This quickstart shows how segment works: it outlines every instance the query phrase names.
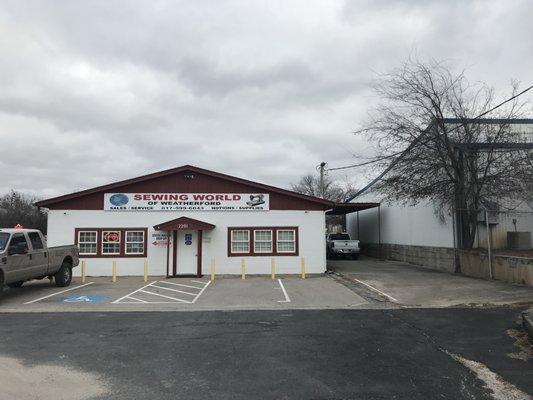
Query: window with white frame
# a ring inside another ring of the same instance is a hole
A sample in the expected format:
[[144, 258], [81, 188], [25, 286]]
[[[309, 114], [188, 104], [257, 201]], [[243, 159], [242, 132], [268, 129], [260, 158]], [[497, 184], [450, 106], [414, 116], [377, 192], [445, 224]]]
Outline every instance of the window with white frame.
[[296, 253], [296, 234], [294, 229], [277, 229], [277, 241], [276, 243], [277, 253]]
[[231, 253], [250, 253], [250, 234], [249, 230], [231, 230]]
[[97, 255], [97, 231], [78, 231], [78, 237], [79, 255]]
[[126, 241], [125, 254], [129, 255], [134, 254], [143, 254], [144, 252], [145, 240], [144, 235], [144, 231], [126, 231]]
[[254, 230], [254, 253], [272, 253], [273, 249], [272, 230]]
[[111, 254], [120, 254], [121, 231], [102, 231], [102, 254], [110, 255]]

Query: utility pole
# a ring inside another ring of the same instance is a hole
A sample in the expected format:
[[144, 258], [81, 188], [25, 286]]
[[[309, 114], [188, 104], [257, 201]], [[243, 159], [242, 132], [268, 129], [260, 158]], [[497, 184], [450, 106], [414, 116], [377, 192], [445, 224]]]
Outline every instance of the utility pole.
[[325, 193], [324, 182], [324, 178], [325, 168], [327, 164], [326, 162], [321, 162], [319, 166], [320, 176], [319, 184], [320, 196], [322, 198], [324, 198]]

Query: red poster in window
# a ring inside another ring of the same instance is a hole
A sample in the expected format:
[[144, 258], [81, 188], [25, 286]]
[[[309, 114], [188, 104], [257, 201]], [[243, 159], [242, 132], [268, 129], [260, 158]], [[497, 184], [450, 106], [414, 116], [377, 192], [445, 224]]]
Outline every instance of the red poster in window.
[[105, 242], [119, 242], [120, 240], [120, 233], [118, 232], [112, 231], [114, 232], [105, 232], [103, 236]]

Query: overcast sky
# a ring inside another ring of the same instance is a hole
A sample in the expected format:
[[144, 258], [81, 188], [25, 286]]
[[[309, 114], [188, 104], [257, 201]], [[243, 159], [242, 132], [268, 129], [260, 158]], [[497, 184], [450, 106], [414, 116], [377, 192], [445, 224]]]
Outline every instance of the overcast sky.
[[[445, 59], [466, 70], [470, 80], [482, 80], [506, 94], [511, 79], [519, 79], [524, 86], [533, 84], [533, 30], [531, 20], [533, 1], [425, 1], [421, 0], [389, 1], [294, 1], [206, 1], [60, 0], [38, 1], [2, 0], [0, 7], [0, 165], [2, 172], [0, 192], [16, 189], [48, 197], [186, 164], [190, 164], [286, 188], [323, 160], [333, 167], [355, 162], [354, 156], [368, 153], [370, 145], [352, 135], [376, 100], [369, 86], [376, 74], [390, 71], [414, 52], [421, 58]], [[358, 171], [333, 176], [362, 184]]]

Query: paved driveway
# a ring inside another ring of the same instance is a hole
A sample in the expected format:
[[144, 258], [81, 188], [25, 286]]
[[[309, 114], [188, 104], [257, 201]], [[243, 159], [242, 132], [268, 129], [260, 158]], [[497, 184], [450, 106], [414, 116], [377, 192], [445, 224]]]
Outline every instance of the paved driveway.
[[387, 299], [393, 303], [412, 306], [421, 306], [436, 307], [475, 304], [491, 304], [496, 305], [520, 303], [533, 303], [533, 287], [515, 285], [497, 281], [490, 281], [437, 271], [400, 262], [390, 261], [381, 261], [376, 259], [363, 257], [357, 261], [349, 260], [337, 260], [329, 261], [329, 267], [345, 276], [349, 280]]

